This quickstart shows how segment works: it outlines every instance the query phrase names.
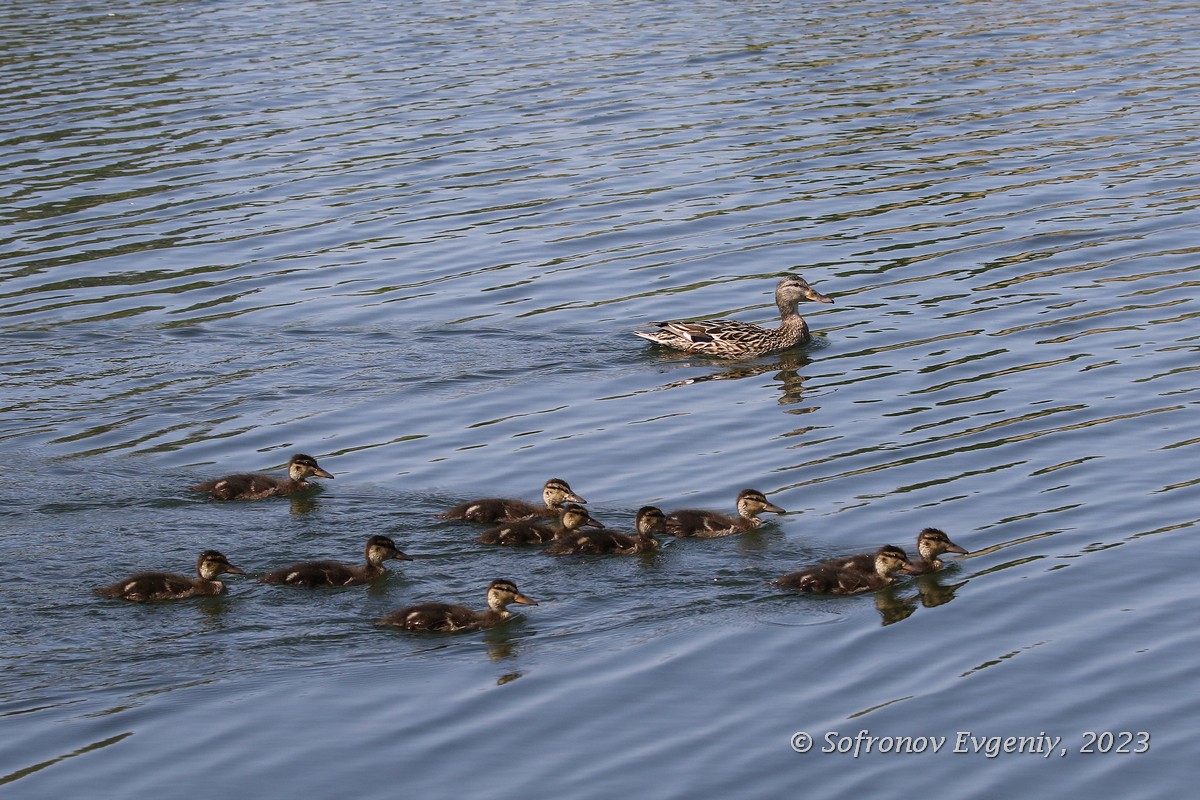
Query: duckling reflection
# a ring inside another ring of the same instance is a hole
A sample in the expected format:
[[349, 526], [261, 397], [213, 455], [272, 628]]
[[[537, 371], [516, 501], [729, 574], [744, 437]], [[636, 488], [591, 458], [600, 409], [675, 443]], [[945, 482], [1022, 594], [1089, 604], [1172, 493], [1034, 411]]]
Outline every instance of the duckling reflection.
[[874, 599], [875, 605], [884, 626], [890, 625], [908, 618], [917, 610], [917, 604], [915, 598], [911, 596], [902, 596], [898, 594], [896, 585], [892, 583], [875, 592]]

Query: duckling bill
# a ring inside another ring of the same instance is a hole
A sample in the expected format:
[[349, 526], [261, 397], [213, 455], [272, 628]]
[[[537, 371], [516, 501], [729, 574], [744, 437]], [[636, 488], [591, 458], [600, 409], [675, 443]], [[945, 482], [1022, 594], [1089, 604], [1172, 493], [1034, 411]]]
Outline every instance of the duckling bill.
[[281, 478], [259, 473], [238, 473], [203, 482], [190, 488], [194, 491], [208, 494], [215, 500], [253, 500], [276, 496], [284, 496], [310, 488], [309, 477], [333, 479], [334, 475], [321, 468], [313, 457], [303, 454], [294, 454], [288, 462], [288, 477]]

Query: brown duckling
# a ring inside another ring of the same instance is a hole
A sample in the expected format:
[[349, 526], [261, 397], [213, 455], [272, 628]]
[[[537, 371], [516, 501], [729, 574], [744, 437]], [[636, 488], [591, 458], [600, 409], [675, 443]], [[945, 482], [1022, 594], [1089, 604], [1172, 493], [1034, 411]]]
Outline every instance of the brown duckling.
[[657, 330], [633, 332], [638, 336], [660, 345], [691, 352], [697, 352], [728, 358], [755, 357], [808, 342], [812, 338], [808, 326], [798, 312], [798, 306], [801, 301], [832, 303], [832, 299], [815, 290], [800, 276], [792, 274], [783, 277], [777, 284], [775, 296], [781, 319], [780, 327], [774, 329], [731, 319], [657, 322], [649, 323]]
[[[944, 565], [939, 556], [946, 553], [966, 554], [970, 551], [952, 542], [944, 531], [936, 528], [925, 528], [917, 536], [917, 550], [920, 558], [910, 562], [910, 573], [915, 574], [924, 574], [941, 569]], [[865, 571], [870, 571], [874, 562], [875, 553], [862, 553], [843, 560], [842, 565]]]
[[460, 519], [475, 522], [491, 522], [514, 521], [529, 519], [553, 519], [558, 517], [564, 503], [575, 503], [586, 504], [585, 500], [573, 492], [566, 481], [554, 477], [545, 483], [542, 495], [544, 505], [538, 506], [519, 499], [505, 498], [487, 498], [464, 502], [436, 516], [446, 519]]
[[156, 572], [142, 572], [118, 582], [95, 589], [95, 593], [103, 597], [139, 602], [218, 595], [224, 590], [224, 584], [215, 578], [222, 573], [244, 574], [242, 570], [231, 564], [223, 554], [214, 550], [206, 550], [199, 555], [197, 562], [198, 577], [194, 578], [172, 573]]
[[448, 632], [489, 628], [510, 618], [512, 613], [507, 610], [509, 604], [538, 605], [535, 601], [521, 594], [512, 580], [496, 579], [488, 586], [487, 595], [488, 610], [476, 611], [464, 606], [438, 602], [427, 602], [403, 608], [384, 617], [376, 624], [383, 625], [394, 625], [413, 631], [433, 631]]
[[547, 544], [562, 536], [571, 534], [584, 526], [603, 528], [603, 524], [592, 518], [586, 509], [576, 504], [567, 504], [561, 509], [558, 528], [528, 520], [515, 521], [483, 532], [477, 539], [478, 543], [488, 545], [518, 546]]
[[773, 585], [804, 592], [850, 595], [881, 589], [893, 583], [895, 573], [910, 570], [906, 553], [899, 547], [887, 545], [876, 552], [870, 569], [866, 570], [851, 566], [844, 560], [834, 560], [821, 563], [800, 571], [785, 575], [773, 581]]
[[762, 492], [752, 489], [745, 489], [739, 493], [736, 503], [738, 516], [708, 510], [688, 509], [676, 510], [666, 516], [666, 531], [677, 537], [715, 538], [754, 529], [763, 523], [757, 515], [762, 512], [785, 513], [785, 510], [769, 502]]
[[259, 473], [240, 473], [206, 481], [190, 488], [194, 491], [208, 493], [214, 500], [250, 500], [287, 495], [312, 487], [306, 479], [311, 476], [333, 479], [334, 475], [321, 468], [313, 457], [302, 454], [294, 454], [288, 462], [288, 478], [280, 478]]
[[632, 536], [608, 530], [567, 532], [561, 534], [543, 551], [550, 555], [591, 554], [614, 554], [623, 555], [650, 552], [659, 548], [659, 542], [654, 536], [665, 533], [665, 516], [661, 510], [652, 506], [646, 506], [638, 510], [635, 520], [636, 535]]
[[310, 588], [351, 586], [369, 583], [386, 572], [383, 562], [387, 560], [413, 560], [410, 556], [398, 550], [393, 540], [387, 536], [375, 535], [368, 539], [365, 549], [366, 564], [358, 566], [331, 561], [312, 561], [299, 563], [269, 572], [261, 578], [261, 582], [273, 584], [284, 584]]

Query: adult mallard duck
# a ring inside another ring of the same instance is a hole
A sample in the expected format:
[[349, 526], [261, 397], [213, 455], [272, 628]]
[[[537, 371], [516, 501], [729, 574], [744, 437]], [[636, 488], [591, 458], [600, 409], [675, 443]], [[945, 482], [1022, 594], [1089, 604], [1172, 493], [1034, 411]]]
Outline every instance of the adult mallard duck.
[[484, 531], [477, 539], [478, 543], [486, 545], [521, 546], [547, 544], [564, 535], [569, 535], [584, 526], [603, 528], [603, 524], [591, 517], [587, 510], [581, 506], [572, 503], [564, 506], [560, 512], [559, 527], [554, 527], [527, 519], [509, 523]]
[[351, 586], [369, 583], [385, 573], [384, 560], [413, 560], [410, 556], [398, 550], [393, 540], [387, 536], [375, 535], [368, 539], [365, 549], [365, 565], [350, 565], [332, 561], [313, 561], [303, 562], [269, 572], [260, 579], [263, 583], [282, 584], [311, 588]]
[[910, 570], [906, 553], [899, 547], [888, 545], [877, 550], [869, 569], [862, 569], [843, 559], [824, 562], [800, 571], [785, 575], [773, 581], [774, 585], [803, 592], [849, 595], [878, 590], [893, 583], [895, 573]]
[[786, 275], [777, 284], [775, 297], [781, 318], [781, 325], [774, 329], [731, 319], [656, 322], [651, 323], [657, 330], [633, 332], [652, 342], [672, 348], [730, 358], [755, 357], [808, 342], [811, 338], [808, 326], [797, 310], [800, 301], [832, 303], [832, 299], [815, 290], [802, 278], [796, 275]]
[[677, 537], [715, 538], [754, 529], [763, 522], [757, 515], [763, 512], [786, 513], [785, 510], [769, 502], [762, 492], [752, 489], [745, 489], [740, 492], [736, 499], [737, 516], [715, 511], [695, 509], [681, 509], [669, 513], [666, 518], [666, 531]]
[[248, 500], [287, 495], [310, 488], [311, 484], [306, 479], [312, 476], [333, 479], [333, 475], [321, 468], [313, 457], [303, 454], [295, 454], [289, 460], [287, 478], [281, 478], [259, 473], [238, 473], [207, 481], [191, 487], [193, 491], [208, 493], [214, 500]]
[[[967, 554], [969, 551], [951, 541], [945, 532], [936, 528], [925, 528], [917, 535], [917, 551], [920, 558], [910, 562], [910, 573], [915, 574], [924, 574], [941, 569], [944, 565], [939, 556], [946, 553]], [[843, 560], [842, 565], [869, 572], [874, 562], [875, 553], [861, 553]]]
[[544, 505], [538, 506], [519, 499], [503, 498], [487, 498], [464, 502], [436, 516], [446, 519], [458, 519], [484, 523], [533, 519], [553, 519], [559, 517], [562, 506], [566, 503], [587, 503], [584, 499], [573, 492], [567, 482], [558, 478], [552, 478], [544, 484], [542, 496]]
[[464, 606], [439, 602], [427, 602], [403, 608], [384, 617], [376, 624], [397, 626], [414, 631], [429, 631], [448, 632], [489, 628], [510, 618], [512, 614], [506, 609], [509, 604], [538, 605], [535, 601], [520, 593], [513, 581], [504, 579], [498, 579], [491, 582], [487, 591], [488, 610], [476, 611]]
[[635, 519], [636, 536], [632, 536], [608, 530], [566, 532], [559, 535], [543, 552], [550, 555], [593, 554], [614, 554], [623, 555], [649, 552], [658, 549], [659, 543], [655, 536], [666, 532], [664, 513], [654, 506], [646, 506], [638, 510]]
[[218, 595], [224, 590], [224, 584], [215, 578], [222, 573], [244, 574], [242, 570], [231, 564], [223, 553], [213, 550], [206, 550], [199, 555], [197, 562], [198, 577], [194, 578], [172, 573], [158, 572], [143, 572], [109, 585], [95, 589], [95, 593], [102, 597], [139, 602]]

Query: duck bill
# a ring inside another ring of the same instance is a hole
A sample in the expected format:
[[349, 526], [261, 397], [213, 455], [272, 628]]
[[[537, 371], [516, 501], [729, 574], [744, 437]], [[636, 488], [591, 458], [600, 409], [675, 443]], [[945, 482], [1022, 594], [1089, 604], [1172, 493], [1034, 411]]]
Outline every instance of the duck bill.
[[573, 493], [569, 493], [563, 501], [564, 503], [568, 502], [582, 504], [586, 505], [587, 501], [581, 497]]
[[513, 598], [513, 602], [523, 605], [531, 605], [535, 606], [539, 604], [532, 599], [522, 594], [518, 594]]
[[811, 288], [807, 296], [808, 300], [821, 303], [826, 303], [830, 304], [835, 303], [833, 299]]
[[917, 569], [910, 563], [906, 563], [897, 570], [900, 572], [911, 574], [917, 573]]
[[780, 514], [787, 513], [786, 510], [780, 507], [773, 504], [768, 504], [763, 507], [763, 511], [765, 511]]
[[412, 561], [414, 559], [405, 553], [398, 551], [391, 557], [394, 560], [408, 561]]
[[950, 553], [966, 555], [970, 553], [968, 550], [956, 544], [951, 543], [946, 549], [946, 553]]
[[335, 476], [327, 471], [319, 467], [315, 467], [312, 474], [317, 477], [328, 479], [334, 479]]
[[226, 563], [224, 566], [224, 570], [226, 573], [233, 574], [243, 575], [246, 573], [241, 569], [234, 565]]
[[587, 526], [599, 528], [603, 528], [605, 527], [603, 523], [593, 518], [589, 517], [588, 521], [583, 524]]

